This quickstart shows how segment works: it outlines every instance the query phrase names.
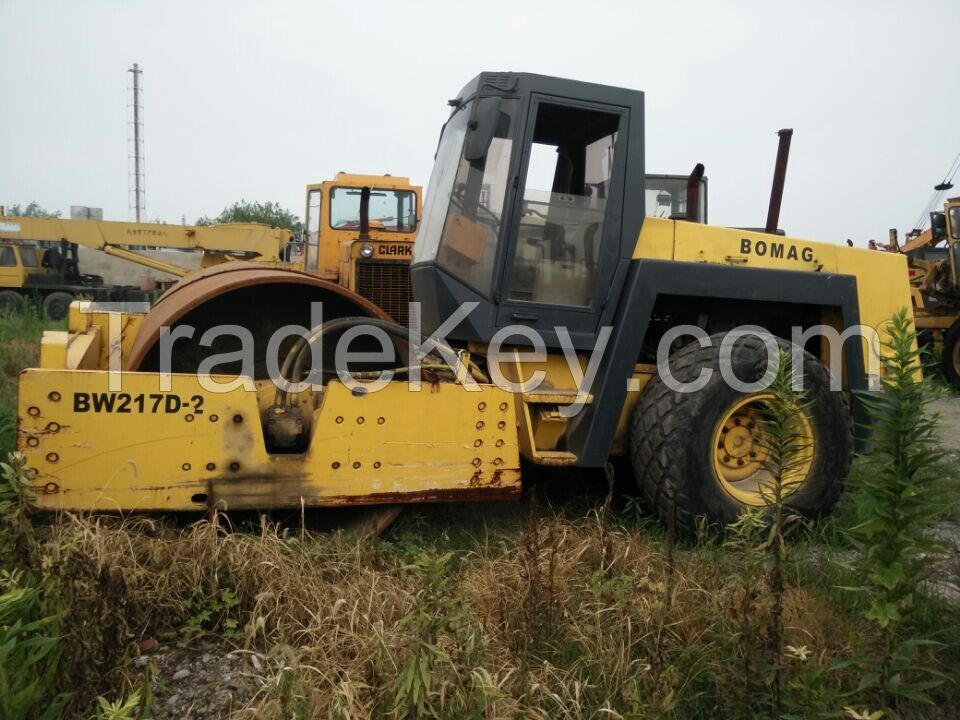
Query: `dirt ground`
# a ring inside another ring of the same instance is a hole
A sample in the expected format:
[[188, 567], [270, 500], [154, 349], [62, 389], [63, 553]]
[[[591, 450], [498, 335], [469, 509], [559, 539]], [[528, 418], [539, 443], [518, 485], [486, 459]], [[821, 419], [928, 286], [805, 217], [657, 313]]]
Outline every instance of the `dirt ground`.
[[932, 404], [932, 409], [941, 416], [939, 442], [944, 449], [960, 455], [960, 395], [936, 399]]
[[[960, 563], [960, 520], [953, 517], [936, 523], [933, 533], [946, 549], [946, 556], [933, 581], [936, 587], [947, 597], [960, 603], [960, 586], [956, 585], [957, 573], [957, 563]], [[954, 465], [960, 463], [960, 396], [940, 397], [932, 403], [931, 409], [940, 416], [939, 427], [939, 442], [945, 453], [944, 459]]]

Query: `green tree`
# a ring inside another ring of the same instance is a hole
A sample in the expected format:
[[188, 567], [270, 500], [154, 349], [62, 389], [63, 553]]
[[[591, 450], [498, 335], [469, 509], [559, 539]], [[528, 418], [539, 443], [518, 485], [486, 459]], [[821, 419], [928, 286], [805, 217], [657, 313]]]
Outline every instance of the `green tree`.
[[46, 217], [57, 218], [61, 217], [61, 211], [49, 211], [41, 206], [37, 202], [33, 201], [24, 206], [17, 204], [12, 205], [5, 208], [5, 215], [24, 217]]
[[202, 226], [226, 223], [253, 222], [262, 223], [270, 226], [289, 230], [295, 235], [299, 234], [302, 228], [302, 222], [298, 216], [282, 207], [278, 203], [268, 202], [249, 202], [244, 199], [227, 207], [215, 219], [205, 216], [197, 219], [196, 225]]

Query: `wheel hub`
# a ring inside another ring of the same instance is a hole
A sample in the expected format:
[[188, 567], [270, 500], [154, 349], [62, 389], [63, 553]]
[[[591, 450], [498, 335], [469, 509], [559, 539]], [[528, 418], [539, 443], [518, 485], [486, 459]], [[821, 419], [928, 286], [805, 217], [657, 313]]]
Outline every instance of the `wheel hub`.
[[[772, 397], [768, 392], [744, 397], [730, 407], [720, 418], [714, 435], [713, 454], [714, 472], [723, 489], [737, 500], [748, 505], [761, 506], [768, 503], [774, 479], [769, 467], [767, 447], [770, 443], [764, 438], [763, 415], [767, 403]], [[789, 460], [791, 468], [782, 481], [784, 494], [795, 491], [806, 479], [812, 464], [813, 433], [812, 424], [805, 409], [798, 409], [796, 416], [799, 425], [795, 429], [799, 436], [800, 457]]]
[[757, 418], [751, 408], [747, 407], [728, 414], [720, 429], [720, 440], [717, 446], [716, 459], [722, 468], [722, 474], [728, 482], [738, 482], [747, 478], [754, 474], [761, 468], [767, 453], [762, 447]]

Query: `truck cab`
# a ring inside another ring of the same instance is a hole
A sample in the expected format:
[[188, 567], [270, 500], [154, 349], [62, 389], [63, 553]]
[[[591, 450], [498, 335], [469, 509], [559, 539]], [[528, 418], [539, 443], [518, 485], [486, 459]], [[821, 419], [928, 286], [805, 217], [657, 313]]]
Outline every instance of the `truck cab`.
[[111, 298], [110, 289], [103, 287], [103, 278], [96, 275], [81, 274], [78, 266], [76, 245], [64, 241], [42, 245], [35, 242], [12, 242], [8, 240], [0, 240], [0, 311], [19, 313], [28, 297], [36, 301], [45, 317], [51, 320], [60, 320], [66, 317], [69, 304], [76, 295]]
[[40, 254], [37, 247], [30, 245], [18, 245], [10, 243], [0, 244], [0, 288], [6, 289], [11, 288], [22, 288], [26, 283], [29, 274], [40, 272]]

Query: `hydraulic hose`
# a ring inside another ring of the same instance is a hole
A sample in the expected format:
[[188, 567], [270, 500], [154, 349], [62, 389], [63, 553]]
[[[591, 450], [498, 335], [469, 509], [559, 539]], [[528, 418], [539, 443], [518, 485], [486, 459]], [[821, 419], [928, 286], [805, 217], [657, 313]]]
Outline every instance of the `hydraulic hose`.
[[[281, 370], [282, 379], [293, 378], [292, 382], [299, 382], [303, 376], [306, 364], [311, 354], [308, 350], [325, 335], [352, 327], [364, 325], [378, 328], [393, 336], [402, 340], [414, 340], [418, 345], [423, 343], [425, 339], [423, 335], [397, 323], [371, 317], [346, 317], [334, 319], [323, 323], [306, 334], [300, 337], [285, 357]], [[479, 382], [490, 382], [472, 360], [468, 364], [468, 369], [473, 377]], [[278, 385], [275, 397], [275, 405], [285, 404], [287, 399], [287, 391]], [[455, 355], [459, 354], [456, 350], [447, 344], [434, 341], [438, 349], [444, 349]], [[447, 366], [437, 364], [431, 364], [424, 367], [438, 368]], [[400, 368], [408, 372], [412, 368]]]

